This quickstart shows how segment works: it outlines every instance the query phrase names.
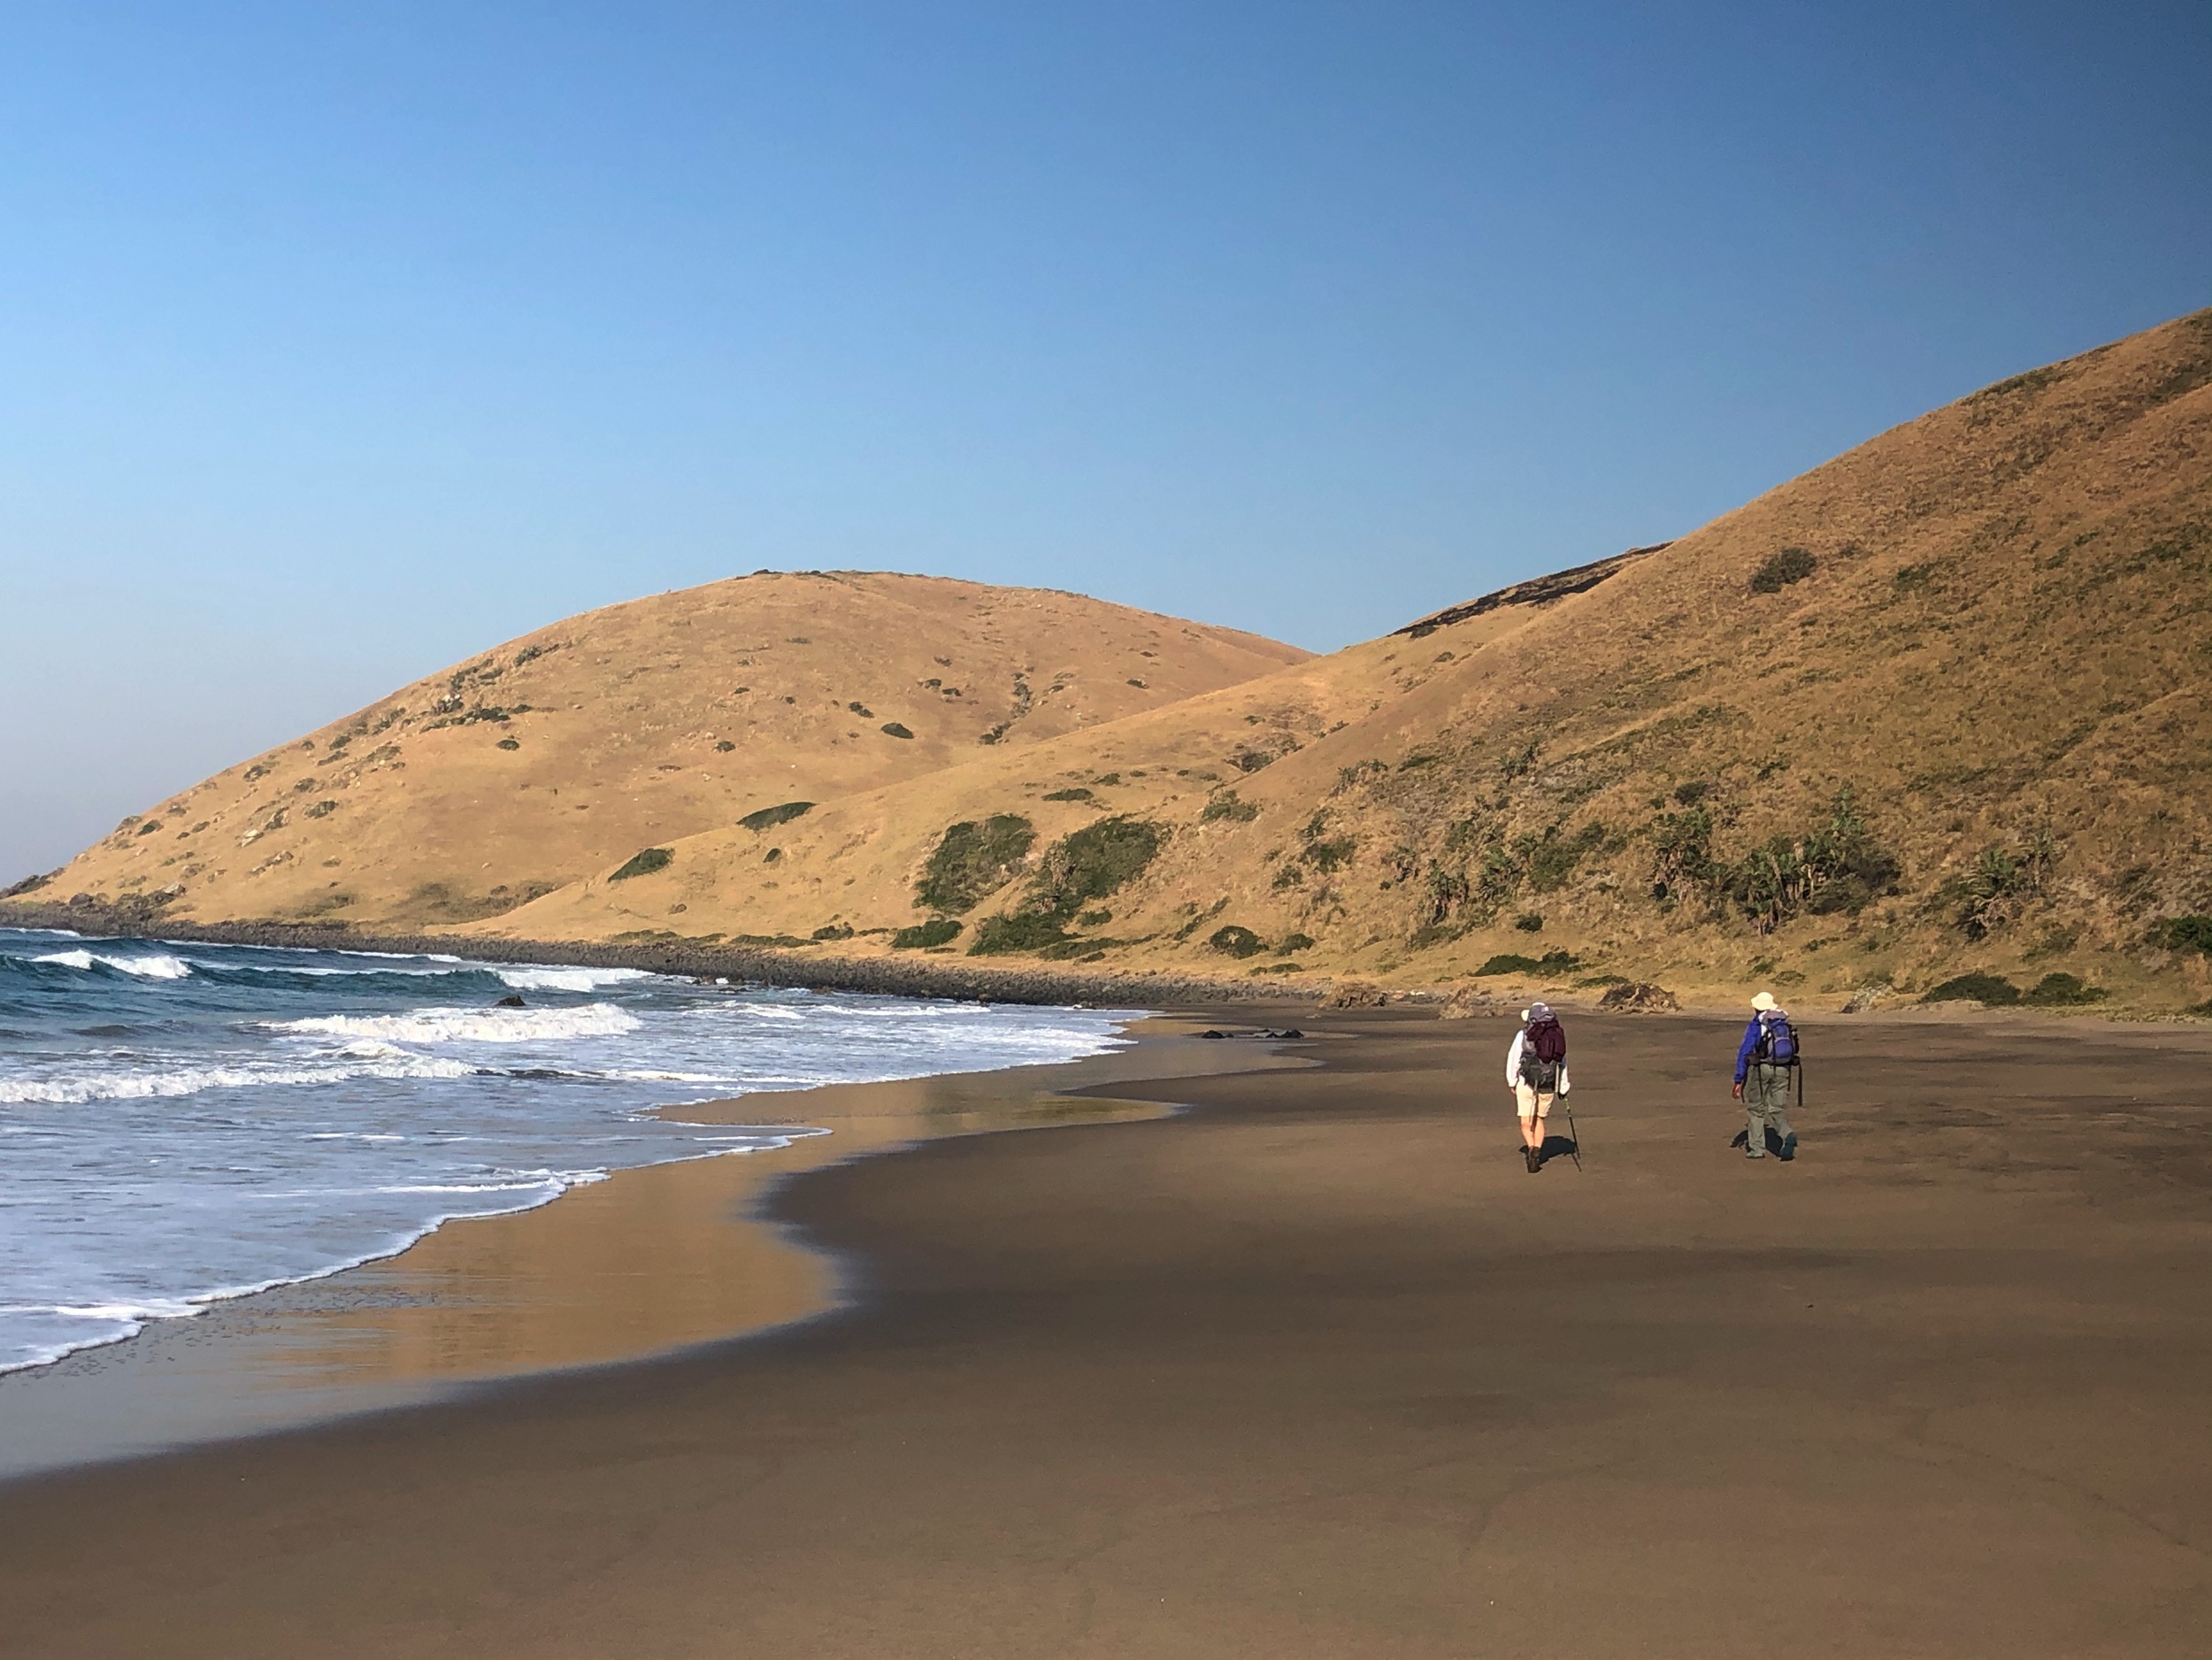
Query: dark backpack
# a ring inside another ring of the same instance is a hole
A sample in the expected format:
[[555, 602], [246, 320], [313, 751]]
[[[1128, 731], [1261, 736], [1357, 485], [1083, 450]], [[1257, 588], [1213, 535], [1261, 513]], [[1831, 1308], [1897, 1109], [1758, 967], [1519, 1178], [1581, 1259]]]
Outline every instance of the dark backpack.
[[1525, 1048], [1532, 1048], [1540, 1058], [1554, 1064], [1565, 1060], [1567, 1053], [1567, 1043], [1563, 1029], [1556, 1019], [1543, 1019], [1532, 1024], [1527, 1029]]
[[1782, 1066], [1796, 1066], [1800, 1059], [1800, 1048], [1797, 1034], [1786, 1015], [1774, 1012], [1759, 1015], [1760, 1034], [1755, 1045], [1751, 1058], [1755, 1064]]
[[1563, 1028], [1555, 1018], [1531, 1024], [1525, 1034], [1520, 1066], [1522, 1080], [1540, 1091], [1552, 1091], [1557, 1084], [1560, 1068], [1566, 1057], [1566, 1041]]

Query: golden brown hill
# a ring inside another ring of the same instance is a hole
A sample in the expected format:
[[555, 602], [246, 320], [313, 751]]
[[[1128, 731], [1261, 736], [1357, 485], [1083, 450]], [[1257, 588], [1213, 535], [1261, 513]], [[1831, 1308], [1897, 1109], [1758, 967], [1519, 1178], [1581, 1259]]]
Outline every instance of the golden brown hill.
[[113, 903], [163, 901], [161, 915], [196, 922], [312, 918], [373, 926], [441, 926], [497, 914], [655, 845], [795, 803], [829, 802], [910, 780], [976, 754], [1009, 754], [1299, 662], [1297, 648], [1064, 593], [892, 574], [764, 573], [591, 611], [523, 637], [202, 783], [130, 819], [42, 885], [39, 899], [88, 894]]
[[1714, 989], [1757, 979], [1832, 995], [1875, 986], [1915, 995], [1966, 971], [2003, 974], [2055, 1000], [2080, 983], [2147, 1008], [2203, 1001], [2212, 925], [2170, 923], [2212, 911], [2212, 311], [2008, 380], [1887, 433], [1671, 545], [1615, 562], [1596, 583], [1532, 584], [1346, 651], [1025, 747], [831, 799], [803, 820], [759, 830], [725, 826], [668, 843], [666, 867], [616, 882], [595, 877], [484, 926], [538, 938], [656, 934], [723, 939], [856, 933], [818, 949], [890, 949], [894, 929], [938, 948], [1240, 973], [1334, 972], [1435, 985], [1521, 961], [1520, 980], [1593, 990], [1620, 977]]

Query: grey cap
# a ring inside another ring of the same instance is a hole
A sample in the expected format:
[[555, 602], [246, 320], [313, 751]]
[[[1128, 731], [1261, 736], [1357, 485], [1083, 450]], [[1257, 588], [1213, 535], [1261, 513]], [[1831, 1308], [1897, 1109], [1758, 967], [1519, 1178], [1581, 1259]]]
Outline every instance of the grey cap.
[[1547, 1003], [1540, 1001], [1532, 1003], [1525, 1012], [1525, 1018], [1531, 1021], [1537, 1021], [1554, 1018], [1553, 1012]]

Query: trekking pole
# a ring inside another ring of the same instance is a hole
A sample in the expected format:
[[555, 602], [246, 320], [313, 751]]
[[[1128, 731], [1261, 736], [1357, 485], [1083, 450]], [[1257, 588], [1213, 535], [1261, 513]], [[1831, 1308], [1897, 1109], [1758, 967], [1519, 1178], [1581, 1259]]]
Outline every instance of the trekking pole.
[[1579, 1136], [1571, 1103], [1563, 1102], [1570, 1126], [1571, 1142], [1571, 1155], [1578, 1172], [1583, 1169], [1579, 1153]]

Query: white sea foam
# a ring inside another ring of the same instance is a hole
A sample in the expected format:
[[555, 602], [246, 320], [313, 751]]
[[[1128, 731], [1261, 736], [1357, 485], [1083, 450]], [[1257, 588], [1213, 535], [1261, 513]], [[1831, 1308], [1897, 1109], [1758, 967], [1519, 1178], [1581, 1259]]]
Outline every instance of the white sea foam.
[[289, 1065], [265, 1064], [189, 1067], [149, 1072], [131, 1063], [92, 1066], [82, 1072], [47, 1077], [0, 1079], [0, 1104], [67, 1104], [187, 1096], [220, 1088], [327, 1085], [361, 1079], [457, 1079], [469, 1076], [479, 1069], [457, 1060], [396, 1052], [387, 1055], [352, 1057], [342, 1055], [319, 1064]]
[[271, 1029], [295, 1033], [387, 1040], [399, 1042], [434, 1043], [459, 1041], [510, 1043], [579, 1038], [618, 1036], [639, 1029], [641, 1023], [635, 1016], [613, 1003], [595, 1003], [574, 1007], [528, 1009], [430, 1008], [399, 1015], [311, 1017], [268, 1024]]
[[557, 990], [591, 992], [610, 986], [653, 978], [647, 971], [629, 968], [578, 967], [499, 967], [494, 971], [500, 980], [518, 990]]
[[137, 1334], [149, 1320], [188, 1318], [203, 1311], [199, 1303], [175, 1299], [160, 1298], [86, 1304], [0, 1303], [0, 1373], [52, 1364], [77, 1351], [110, 1343]]
[[71, 1318], [104, 1320], [141, 1320], [153, 1318], [187, 1318], [201, 1312], [203, 1305], [197, 1302], [177, 1299], [153, 1299], [146, 1301], [77, 1305], [50, 1305], [26, 1308], [11, 1306], [2, 1312], [46, 1312]]
[[211, 969], [219, 966], [229, 972], [296, 976], [315, 979], [342, 979], [388, 976], [414, 979], [448, 978], [477, 971], [463, 966], [414, 967], [394, 964], [338, 967], [300, 964], [227, 962], [219, 964], [196, 958], [198, 967]]
[[[0, 1371], [52, 1359], [266, 1287], [314, 1279], [402, 1250], [447, 1219], [530, 1210], [611, 1170], [778, 1146], [800, 1131], [687, 1124], [657, 1110], [688, 1100], [1071, 1058], [1117, 1045], [1114, 1015], [715, 988], [642, 972], [0, 931], [10, 972], [50, 957], [35, 973], [0, 973]], [[527, 995], [527, 1008], [493, 1007], [503, 982]]]
[[140, 977], [164, 980], [187, 979], [193, 972], [190, 964], [177, 957], [163, 954], [145, 956], [117, 956], [98, 954], [81, 949], [44, 955], [33, 959], [37, 962], [60, 964], [87, 972], [102, 965]]

